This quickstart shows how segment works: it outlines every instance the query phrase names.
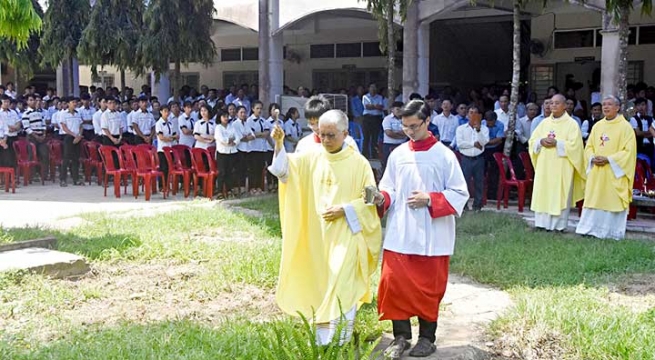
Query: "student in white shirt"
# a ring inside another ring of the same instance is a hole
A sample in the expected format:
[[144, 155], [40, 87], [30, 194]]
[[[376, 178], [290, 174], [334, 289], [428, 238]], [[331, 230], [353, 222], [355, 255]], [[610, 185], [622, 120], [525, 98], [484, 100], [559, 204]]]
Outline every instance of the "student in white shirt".
[[86, 93], [81, 96], [82, 106], [78, 110], [83, 120], [83, 135], [86, 140], [89, 141], [93, 140], [95, 137], [95, 132], [93, 122], [93, 117], [96, 110], [90, 103], [90, 95]]
[[202, 105], [200, 109], [201, 120], [195, 123], [194, 128], [194, 136], [196, 141], [195, 148], [207, 149], [211, 147], [215, 146], [215, 123], [211, 119], [211, 112], [210, 108], [206, 105]]
[[79, 186], [83, 186], [84, 182], [79, 180], [79, 162], [81, 142], [83, 138], [83, 120], [81, 114], [76, 110], [78, 103], [78, 98], [66, 99], [68, 103], [68, 109], [60, 113], [58, 121], [60, 129], [64, 134], [64, 139], [62, 163], [60, 171], [60, 186], [64, 187], [67, 186], [67, 177], [68, 169], [70, 166], [73, 184]]
[[249, 164], [250, 168], [249, 177], [249, 184], [252, 194], [258, 194], [263, 192], [262, 175], [262, 170], [267, 166], [266, 163], [271, 163], [271, 158], [268, 158], [268, 144], [267, 140], [270, 135], [270, 124], [261, 117], [263, 104], [262, 102], [257, 100], [252, 103], [252, 114], [246, 122], [246, 126], [251, 129], [256, 138], [250, 144], [250, 159]]
[[236, 132], [240, 135], [240, 141], [237, 147], [238, 151], [237, 175], [237, 179], [239, 183], [245, 185], [246, 178], [248, 173], [250, 157], [250, 143], [255, 140], [255, 136], [252, 130], [247, 125], [247, 115], [246, 108], [242, 106], [236, 107], [237, 120], [232, 122]]
[[155, 122], [153, 113], [150, 113], [147, 109], [147, 99], [143, 97], [139, 99], [139, 109], [132, 116], [132, 123], [130, 125], [135, 133], [134, 142], [135, 145], [142, 144], [151, 144], [153, 139], [154, 133]]
[[101, 142], [104, 134], [101, 124], [101, 119], [103, 114], [107, 109], [107, 104], [105, 99], [101, 98], [98, 103], [99, 104], [99, 108], [93, 115], [94, 139]]
[[402, 122], [400, 118], [400, 111], [403, 106], [403, 102], [394, 102], [391, 107], [391, 113], [384, 118], [382, 125], [384, 133], [383, 136], [383, 157], [382, 162], [384, 166], [391, 152], [397, 147], [408, 139], [402, 127]]
[[233, 179], [233, 173], [238, 157], [238, 151], [237, 147], [240, 141], [240, 135], [236, 130], [234, 124], [229, 122], [229, 114], [226, 112], [219, 112], [217, 117], [221, 123], [216, 126], [215, 132], [216, 150], [216, 160], [218, 173], [217, 182], [217, 189], [219, 193], [218, 198], [223, 200], [223, 186], [229, 191], [233, 190], [236, 185]]
[[[155, 131], [157, 135], [157, 149], [160, 169], [164, 174], [164, 179], [168, 179], [169, 167], [164, 151], [164, 147], [172, 147], [175, 143], [179, 136], [177, 129], [174, 124], [170, 120], [170, 112], [168, 106], [164, 105], [160, 109], [161, 118], [157, 122], [155, 126]], [[162, 180], [160, 180], [160, 190], [162, 187]]]
[[[276, 103], [271, 103], [268, 108], [268, 112], [269, 116], [267, 120], [266, 120], [271, 131], [275, 125], [284, 126], [285, 119], [281, 118], [280, 114], [281, 112], [280, 106]], [[266, 151], [270, 152], [270, 158], [272, 159], [275, 144], [273, 139], [270, 136], [266, 138], [268, 146]]]
[[302, 137], [302, 130], [300, 125], [297, 121], [300, 115], [298, 109], [294, 107], [290, 107], [285, 117], [287, 119], [284, 124], [285, 139], [284, 141], [285, 149], [288, 153], [292, 153], [295, 149], [298, 142]]
[[[179, 135], [179, 117], [181, 116], [180, 105], [176, 102], [169, 104], [169, 110], [170, 108], [168, 119], [172, 125], [174, 129], [178, 132], [178, 137]], [[177, 140], [172, 144], [175, 145], [178, 143], [178, 140]]]
[[195, 144], [195, 138], [193, 133], [194, 127], [196, 120], [191, 116], [192, 110], [192, 106], [191, 102], [184, 102], [184, 113], [178, 117], [178, 122], [180, 133], [179, 144], [189, 146], [187, 147], [193, 148]]

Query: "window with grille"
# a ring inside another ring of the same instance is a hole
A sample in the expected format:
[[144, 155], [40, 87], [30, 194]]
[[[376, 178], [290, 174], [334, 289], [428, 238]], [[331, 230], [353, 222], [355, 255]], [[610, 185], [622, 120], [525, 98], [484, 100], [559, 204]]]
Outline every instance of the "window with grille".
[[531, 67], [530, 86], [531, 90], [537, 94], [537, 99], [543, 99], [547, 94], [548, 87], [552, 86], [554, 83], [554, 65], [534, 65]]
[[558, 49], [577, 48], [594, 47], [595, 42], [594, 41], [595, 30], [591, 29], [589, 30], [559, 31], [555, 32], [554, 37], [554, 48]]
[[187, 85], [192, 88], [198, 90], [200, 85], [199, 82], [200, 82], [199, 77], [200, 79], [199, 73], [181, 73], [181, 84], [183, 85]]
[[221, 49], [221, 61], [225, 62], [232, 61], [241, 61], [241, 48], [237, 48], [235, 49]]
[[334, 44], [317, 44], [315, 45], [310, 45], [310, 58], [335, 58], [335, 48]]
[[357, 57], [361, 57], [362, 51], [362, 43], [341, 43], [336, 45], [336, 57], [339, 58]]
[[240, 86], [243, 84], [253, 85], [251, 84], [258, 84], [258, 71], [229, 71], [227, 72], [223, 72], [223, 87], [226, 88], [233, 85]]
[[644, 61], [629, 61], [628, 66], [626, 77], [628, 84], [635, 84], [639, 82], [643, 81], [644, 65]]
[[243, 48], [242, 51], [242, 59], [243, 61], [250, 60], [254, 60], [254, 61], [258, 60], [258, 48]]

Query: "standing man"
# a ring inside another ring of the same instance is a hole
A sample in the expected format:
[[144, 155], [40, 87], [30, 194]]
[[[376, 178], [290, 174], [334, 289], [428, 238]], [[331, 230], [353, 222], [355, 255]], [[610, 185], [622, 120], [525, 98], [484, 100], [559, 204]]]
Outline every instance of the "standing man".
[[550, 108], [552, 115], [544, 120], [533, 132], [529, 142], [529, 151], [535, 171], [534, 187], [531, 204], [531, 208], [535, 213], [535, 227], [550, 230], [565, 231], [568, 225], [568, 218], [571, 206], [582, 199], [584, 195], [584, 181], [586, 177], [584, 159], [584, 152], [581, 133], [577, 122], [566, 113], [566, 98], [560, 94], [552, 96]]
[[548, 97], [544, 99], [543, 106], [543, 114], [540, 115], [533, 119], [531, 126], [531, 135], [542, 121], [547, 118], [551, 116], [551, 98], [553, 97]]
[[27, 110], [23, 113], [22, 120], [22, 125], [29, 141], [36, 145], [37, 154], [31, 154], [35, 158], [38, 156], [43, 173], [45, 174], [49, 173], [45, 170], [49, 168], [49, 152], [46, 140], [46, 128], [43, 117], [43, 114], [36, 109], [36, 96], [31, 94], [27, 96]]
[[636, 112], [634, 117], [631, 118], [629, 122], [635, 133], [636, 137], [636, 144], [637, 153], [646, 156], [649, 160], [650, 164], [653, 165], [654, 159], [653, 154], [655, 150], [653, 143], [653, 137], [649, 130], [652, 126], [653, 122], [653, 118], [647, 115], [647, 103], [645, 98], [637, 98], [634, 103]]
[[628, 209], [632, 198], [632, 190], [634, 179], [637, 152], [634, 132], [631, 126], [619, 112], [621, 107], [620, 101], [615, 96], [606, 96], [602, 103], [604, 120], [596, 124], [592, 130], [585, 151], [585, 158], [587, 181], [585, 190], [584, 205], [580, 221], [575, 232], [584, 235], [590, 235], [600, 238], [623, 239], [625, 235]]
[[528, 147], [528, 142], [530, 138], [531, 134], [531, 127], [533, 122], [538, 115], [539, 111], [539, 106], [534, 103], [528, 103], [526, 106], [526, 110], [527, 114], [523, 117], [518, 120], [517, 126], [515, 131], [518, 142], [517, 152], [527, 151]]
[[466, 182], [455, 154], [447, 147], [437, 141], [427, 128], [431, 109], [422, 100], [412, 100], [401, 111], [403, 129], [411, 140], [399, 146], [389, 157], [387, 168], [379, 185], [381, 193], [376, 194], [375, 201], [381, 215], [388, 211], [387, 228], [384, 243], [382, 272], [378, 293], [378, 310], [381, 320], [392, 320], [394, 339], [385, 352], [388, 359], [399, 359], [410, 346], [412, 336], [410, 318], [416, 316], [419, 320], [419, 339], [409, 355], [416, 357], [426, 357], [436, 351], [435, 343], [439, 306], [446, 290], [448, 275], [449, 259], [454, 250], [455, 236], [455, 217], [460, 215], [469, 198]]
[[60, 172], [60, 187], [67, 187], [67, 175], [68, 169], [70, 166], [73, 184], [77, 186], [83, 186], [84, 182], [79, 180], [79, 170], [80, 142], [83, 138], [83, 120], [81, 114], [76, 110], [78, 105], [78, 98], [70, 98], [68, 101], [68, 109], [59, 115], [59, 125], [64, 134], [63, 145], [63, 157]]
[[499, 174], [499, 170], [494, 158], [494, 154], [498, 152], [502, 152], [502, 146], [505, 140], [505, 125], [497, 119], [498, 113], [490, 110], [485, 113], [485, 120], [481, 123], [487, 127], [489, 135], [489, 141], [485, 146], [484, 153], [486, 173], [487, 173], [487, 196], [492, 199], [497, 197]]
[[[331, 105], [327, 99], [321, 96], [313, 96], [305, 103], [304, 110], [304, 115], [307, 120], [308, 125], [313, 133], [304, 137], [297, 142], [295, 153], [303, 152], [322, 147], [321, 146], [321, 138], [319, 135], [319, 118], [325, 113], [331, 109]], [[349, 134], [345, 140], [346, 143], [358, 151], [359, 151], [359, 147], [353, 138]]]
[[375, 207], [365, 203], [361, 196], [366, 186], [375, 186], [375, 180], [369, 162], [344, 141], [348, 132], [348, 117], [339, 110], [331, 110], [320, 116], [319, 131], [323, 148], [300, 153], [286, 154], [284, 147], [284, 131], [277, 124], [272, 133], [275, 145], [273, 162], [269, 169], [279, 180], [280, 219], [283, 236], [282, 259], [276, 297], [278, 306], [285, 312], [296, 317], [299, 313], [314, 320], [317, 325], [316, 342], [320, 345], [330, 344], [343, 314], [347, 322], [341, 333], [337, 335], [341, 344], [350, 340], [357, 308], [363, 303], [371, 303], [370, 278], [376, 271], [381, 244], [381, 225]]
[[90, 95], [87, 93], [83, 93], [81, 97], [82, 106], [78, 110], [78, 111], [82, 118], [83, 122], [83, 137], [88, 141], [92, 141], [95, 137], [95, 133], [93, 121], [94, 114], [96, 111], [96, 109], [90, 105]]
[[589, 120], [584, 120], [581, 127], [582, 137], [583, 135], [583, 141], [586, 143], [588, 140], [590, 132], [593, 130], [593, 126], [599, 122], [603, 119], [602, 107], [602, 103], [594, 103], [591, 107], [591, 116]]
[[93, 123], [94, 131], [94, 140], [105, 143], [102, 141], [104, 134], [101, 122], [102, 117], [103, 113], [107, 110], [107, 103], [105, 97], [98, 100], [99, 108], [93, 115]]
[[484, 175], [485, 171], [485, 160], [483, 154], [485, 149], [485, 145], [489, 142], [489, 131], [486, 126], [481, 124], [481, 114], [479, 109], [474, 105], [470, 105], [468, 111], [468, 116], [469, 122], [458, 127], [456, 133], [457, 145], [462, 156], [461, 165], [465, 181], [468, 182], [473, 176], [474, 192], [473, 211], [479, 211], [483, 204]]
[[456, 134], [456, 130], [459, 125], [459, 121], [457, 117], [451, 113], [452, 107], [452, 101], [449, 99], [444, 99], [441, 105], [442, 113], [437, 115], [432, 118], [432, 123], [438, 127], [439, 136], [440, 134], [439, 140], [444, 146], [450, 147], [452, 142], [455, 141]]
[[16, 167], [16, 155], [13, 148], [13, 144], [17, 139], [18, 132], [21, 130], [21, 120], [17, 112], [11, 109], [11, 98], [7, 95], [3, 95], [0, 99], [1, 100], [0, 117], [0, 124], [4, 124], [7, 128], [6, 137], [6, 142], [7, 148], [5, 151], [6, 161], [6, 166], [14, 168]]
[[377, 93], [377, 88], [375, 84], [370, 84], [369, 89], [369, 93], [363, 96], [362, 102], [364, 106], [363, 117], [363, 147], [362, 154], [369, 159], [374, 159], [378, 157], [378, 153], [377, 149], [378, 139], [380, 133], [382, 120], [383, 120], [384, 98]]
[[407, 136], [402, 128], [402, 123], [400, 117], [400, 113], [403, 103], [399, 102], [394, 102], [391, 107], [391, 113], [385, 117], [382, 124], [384, 132], [383, 139], [383, 166], [384, 166], [391, 152], [401, 144], [407, 141]]
[[505, 95], [500, 96], [500, 97], [498, 101], [499, 105], [499, 108], [494, 111], [497, 115], [497, 120], [503, 124], [504, 128], [507, 128], [509, 124], [509, 97]]

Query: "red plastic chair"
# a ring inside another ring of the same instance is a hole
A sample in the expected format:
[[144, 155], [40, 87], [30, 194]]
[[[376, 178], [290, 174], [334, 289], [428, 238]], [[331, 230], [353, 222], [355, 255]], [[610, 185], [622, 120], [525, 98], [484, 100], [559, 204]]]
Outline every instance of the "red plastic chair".
[[529, 154], [526, 152], [520, 152], [518, 155], [524, 168], [525, 174], [525, 180], [529, 180], [533, 182], [534, 182], [534, 170]]
[[[24, 186], [27, 186], [31, 181], [31, 170], [38, 167], [41, 175], [42, 185], [45, 183], [45, 169], [43, 168], [38, 160], [37, 150], [34, 144], [26, 140], [19, 140], [13, 143], [13, 147], [16, 154], [18, 172], [17, 176], [20, 177], [22, 174], [24, 181]], [[30, 161], [30, 150], [32, 154], [32, 158]]]
[[4, 178], [5, 190], [5, 192], [9, 192], [10, 184], [11, 182], [12, 193], [15, 193], [15, 172], [14, 168], [8, 167], [0, 167], [0, 174], [2, 174]]
[[49, 152], [50, 164], [50, 176], [53, 182], [57, 181], [56, 180], [56, 168], [61, 166], [63, 162], [63, 144], [61, 140], [51, 139], [47, 144]]
[[172, 195], [177, 195], [178, 182], [181, 177], [182, 179], [185, 199], [189, 197], [190, 191], [190, 184], [194, 171], [192, 168], [186, 168], [182, 165], [182, 161], [176, 151], [171, 147], [162, 147], [168, 164], [169, 173], [168, 182], [171, 187]]
[[[509, 193], [510, 187], [516, 187], [518, 191], [518, 211], [523, 212], [525, 201], [526, 190], [529, 191], [532, 184], [532, 180], [517, 180], [514, 169], [510, 158], [502, 153], [494, 153], [493, 155], [499, 170], [499, 184], [497, 202], [497, 208], [499, 211], [501, 199], [504, 199], [504, 208], [508, 207]], [[506, 175], [505, 166], [508, 167], [510, 175], [509, 180]]]
[[88, 157], [86, 161], [86, 165], [84, 168], [85, 178], [89, 185], [91, 184], [91, 173], [92, 169], [96, 170], [98, 182], [98, 185], [102, 185], [102, 177], [103, 163], [101, 159], [99, 154], [99, 150], [100, 144], [96, 142], [92, 141], [88, 141], [83, 144], [87, 151]]
[[[213, 197], [213, 189], [215, 180], [218, 175], [218, 171], [216, 167], [216, 163], [213, 161], [213, 157], [208, 150], [200, 148], [194, 148], [191, 150], [192, 156], [192, 162], [195, 170], [194, 179], [194, 197], [198, 195], [198, 179], [203, 178], [203, 193], [207, 198], [212, 199]], [[207, 159], [207, 163], [209, 164], [209, 169], [205, 168], [205, 164], [203, 159]]]
[[[115, 197], [121, 198], [120, 187], [122, 181], [124, 185], [124, 193], [127, 194], [127, 181], [129, 176], [132, 176], [134, 182], [135, 172], [124, 168], [123, 164], [123, 160], [120, 155], [120, 151], [115, 146], [99, 146], [99, 154], [105, 169], [104, 176], [104, 195], [106, 198], [107, 194], [108, 180], [109, 176], [113, 176], [114, 192]], [[114, 163], [114, 155], [119, 159], [119, 167], [117, 168]]]
[[151, 193], [157, 193], [157, 186], [156, 182], [158, 177], [162, 177], [163, 185], [163, 197], [167, 198], [167, 180], [162, 172], [158, 168], [157, 154], [146, 148], [137, 146], [130, 150], [136, 158], [136, 177], [133, 181], [133, 191], [135, 198], [138, 198], [139, 190], [139, 179], [142, 179], [145, 187], [145, 197], [146, 201], [150, 201]]

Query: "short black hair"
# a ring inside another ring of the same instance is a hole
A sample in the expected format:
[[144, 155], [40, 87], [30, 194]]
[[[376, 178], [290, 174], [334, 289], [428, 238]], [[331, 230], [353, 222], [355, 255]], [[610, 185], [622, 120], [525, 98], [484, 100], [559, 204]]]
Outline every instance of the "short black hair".
[[497, 115], [494, 110], [490, 110], [485, 113], [485, 120], [490, 121], [496, 121], [497, 119]]
[[596, 107], [597, 106], [602, 107], [602, 104], [600, 102], [596, 102], [592, 104], [590, 108]]
[[305, 103], [304, 110], [304, 115], [307, 120], [313, 118], [317, 119], [321, 116], [328, 111], [332, 109], [330, 102], [324, 97], [319, 95], [320, 96], [314, 96], [310, 97], [308, 101]]
[[159, 112], [166, 110], [166, 111], [170, 111], [170, 110], [169, 106], [164, 104], [164, 105], [161, 106], [159, 110], [161, 111]]
[[237, 106], [236, 111], [237, 112], [241, 111], [239, 110], [241, 109], [245, 109], [243, 110], [247, 112], [247, 110], [245, 106], [241, 105], [239, 106]]
[[4, 95], [0, 96], [0, 101], [9, 100], [10, 100], [12, 99], [8, 96], [3, 94]]
[[643, 98], [637, 98], [634, 102], [634, 104], [635, 106], [643, 103], [647, 103], [647, 99]]
[[425, 121], [430, 117], [431, 111], [430, 107], [425, 101], [421, 100], [411, 100], [401, 108], [401, 117], [406, 117], [417, 116], [420, 120]]
[[409, 98], [410, 102], [412, 100], [417, 100], [415, 99], [422, 100], [423, 100], [422, 96], [418, 93], [413, 93], [411, 94], [410, 94]]
[[399, 101], [394, 101], [391, 106], [391, 108], [402, 108], [404, 105], [404, 103]]
[[192, 107], [193, 105], [190, 101], [186, 101], [183, 103], [183, 107]]
[[479, 114], [481, 114], [480, 108], [477, 105], [473, 104], [472, 104], [467, 107], [467, 113], [472, 110], [474, 110]]

